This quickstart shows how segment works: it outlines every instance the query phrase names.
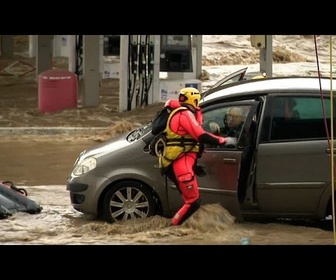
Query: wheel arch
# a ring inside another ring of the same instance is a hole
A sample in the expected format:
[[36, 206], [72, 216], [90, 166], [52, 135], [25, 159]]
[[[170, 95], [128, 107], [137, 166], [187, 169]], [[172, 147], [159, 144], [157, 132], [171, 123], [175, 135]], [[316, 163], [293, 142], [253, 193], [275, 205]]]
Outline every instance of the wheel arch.
[[[319, 216], [321, 216], [321, 218], [324, 218], [330, 215], [332, 215], [332, 196], [331, 189], [332, 189], [331, 182], [322, 194], [320, 201], [320, 210], [321, 212]], [[334, 194], [335, 196], [336, 192], [334, 189]]]

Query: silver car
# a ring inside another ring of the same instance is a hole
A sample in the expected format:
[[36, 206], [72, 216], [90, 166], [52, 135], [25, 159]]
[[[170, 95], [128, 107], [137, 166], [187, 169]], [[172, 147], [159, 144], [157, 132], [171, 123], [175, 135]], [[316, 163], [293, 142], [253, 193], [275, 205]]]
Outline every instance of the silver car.
[[[326, 78], [304, 77], [280, 77], [248, 80], [241, 79], [237, 82], [222, 83], [204, 93], [201, 102], [201, 106], [204, 113], [204, 126], [207, 130], [209, 122], [216, 122], [221, 129], [225, 126], [225, 115], [228, 109], [233, 106], [243, 107], [246, 114], [246, 119], [240, 133], [237, 146], [233, 147], [221, 146], [206, 146], [205, 151], [199, 163], [206, 168], [207, 176], [198, 178], [202, 204], [219, 203], [240, 221], [252, 218], [280, 218], [322, 220], [332, 214], [332, 192], [333, 188], [331, 167], [335, 142], [331, 142], [331, 117], [333, 111], [330, 106], [336, 103], [330, 101], [331, 89], [336, 88], [336, 82]], [[153, 136], [151, 132], [151, 122], [146, 125], [84, 151], [79, 155], [67, 180], [67, 189], [70, 194], [72, 207], [77, 210], [108, 222], [159, 215], [170, 218], [183, 204], [180, 194], [172, 182], [160, 174], [157, 158], [149, 154], [148, 145]]]

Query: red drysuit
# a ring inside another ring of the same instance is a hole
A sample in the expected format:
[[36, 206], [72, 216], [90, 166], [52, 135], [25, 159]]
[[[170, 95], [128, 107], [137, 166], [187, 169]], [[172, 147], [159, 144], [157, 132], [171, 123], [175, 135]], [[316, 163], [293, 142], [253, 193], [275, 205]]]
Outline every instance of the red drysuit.
[[[186, 153], [181, 153], [176, 160], [174, 160], [167, 171], [167, 175], [177, 186], [182, 196], [184, 203], [172, 219], [172, 225], [180, 225], [200, 207], [199, 189], [194, 169], [196, 166], [197, 158], [201, 156], [201, 152], [195, 152], [191, 151]], [[196, 140], [202, 143], [206, 143], [214, 145], [224, 144], [227, 142], [228, 138], [217, 136], [204, 130], [202, 126], [203, 118], [201, 110], [197, 107], [194, 113], [192, 112], [195, 108], [187, 108], [190, 110], [181, 110], [175, 113], [172, 117], [169, 124], [171, 131], [181, 136], [190, 135]], [[170, 100], [165, 104], [175, 108], [182, 106], [178, 100]]]

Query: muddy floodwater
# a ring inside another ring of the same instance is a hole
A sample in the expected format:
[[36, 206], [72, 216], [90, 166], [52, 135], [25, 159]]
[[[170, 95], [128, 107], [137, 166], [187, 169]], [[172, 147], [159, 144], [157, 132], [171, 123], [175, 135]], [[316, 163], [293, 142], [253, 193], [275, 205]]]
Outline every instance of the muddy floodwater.
[[223, 208], [219, 204], [203, 205], [184, 225], [177, 227], [169, 227], [170, 220], [166, 218], [157, 216], [149, 218], [110, 224], [97, 220], [90, 216], [81, 214], [73, 209], [70, 204], [70, 198], [65, 186], [67, 177], [76, 158], [80, 151], [97, 143], [85, 139], [73, 141], [65, 140], [60, 140], [55, 136], [51, 136], [56, 138], [52, 141], [37, 141], [36, 139], [2, 140], [0, 157], [1, 165], [1, 180], [11, 180], [17, 185], [26, 188], [29, 197], [40, 203], [43, 208], [41, 213], [37, 214], [17, 213], [5, 219], [0, 220], [0, 244], [35, 244], [62, 245], [70, 244], [93, 245], [131, 245], [170, 244], [187, 245], [191, 244], [200, 245], [239, 245], [243, 243], [243, 238], [251, 245], [334, 245], [334, 236], [333, 231], [307, 224], [292, 224], [280, 222], [256, 222], [236, 223], [234, 218]]
[[[66, 137], [56, 134], [45, 137], [30, 135], [0, 135], [0, 181], [10, 180], [26, 189], [29, 197], [40, 203], [43, 208], [42, 212], [38, 214], [17, 213], [10, 217], [0, 220], [0, 244], [31, 245], [41, 244], [46, 245], [106, 245], [149, 245], [154, 244], [175, 245], [238, 245], [242, 244], [261, 245], [335, 245], [335, 235], [332, 227], [304, 222], [294, 224], [288, 221], [272, 221], [236, 223], [233, 217], [219, 205], [204, 205], [184, 225], [177, 227], [169, 227], [170, 220], [162, 217], [153, 217], [146, 219], [113, 224], [108, 224], [77, 212], [71, 207], [69, 195], [65, 186], [67, 177], [78, 154], [84, 149], [97, 143], [84, 136]], [[29, 127], [111, 127], [108, 135], [112, 137], [117, 132], [121, 133], [121, 128], [128, 130], [137, 123], [150, 120], [162, 105], [135, 109], [129, 112], [118, 113], [120, 79], [103, 79], [100, 86], [99, 105], [93, 108], [80, 107], [49, 114], [41, 114], [38, 109], [38, 88], [35, 70], [36, 59], [27, 57], [29, 46], [28, 35], [20, 35], [15, 40], [15, 54], [25, 52], [24, 56], [18, 55], [10, 56], [0, 55], [0, 90], [1, 96], [0, 109], [0, 128]], [[326, 35], [317, 36], [316, 50], [313, 35], [273, 35], [274, 76], [299, 75], [316, 76], [321, 68], [321, 76], [330, 76], [330, 38]], [[220, 79], [248, 65], [248, 72], [259, 71], [260, 51], [251, 46], [250, 35], [204, 35], [202, 51], [202, 70], [205, 70], [203, 84], [213, 85]], [[53, 66], [59, 69], [68, 69], [68, 60], [63, 57], [53, 57]], [[78, 272], [86, 264], [90, 264], [90, 256], [75, 256], [83, 262], [80, 267], [66, 265], [67, 269]], [[23, 262], [16, 257], [8, 259], [19, 267]], [[315, 61], [317, 52], [321, 64], [318, 69]], [[246, 265], [252, 259], [242, 258]], [[330, 267], [324, 264], [318, 268], [326, 269]], [[173, 267], [173, 257], [168, 264]], [[124, 126], [115, 126], [120, 121]], [[150, 260], [160, 256], [153, 255]], [[334, 53], [336, 46], [335, 41], [333, 47]], [[237, 265], [240, 260], [234, 259]], [[282, 261], [276, 264], [281, 267]], [[280, 255], [282, 259], [289, 257]], [[184, 261], [188, 256], [182, 256]], [[298, 259], [295, 264], [301, 264]], [[263, 267], [258, 262], [258, 268]], [[312, 268], [305, 263], [305, 267]]]

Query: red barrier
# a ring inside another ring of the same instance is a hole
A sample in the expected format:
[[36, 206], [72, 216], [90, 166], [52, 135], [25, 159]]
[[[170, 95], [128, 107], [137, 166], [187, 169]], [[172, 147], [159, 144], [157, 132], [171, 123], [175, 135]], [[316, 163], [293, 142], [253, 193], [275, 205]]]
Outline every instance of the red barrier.
[[72, 108], [77, 107], [77, 103], [78, 99], [77, 95], [78, 91], [78, 84], [77, 75], [70, 71], [54, 69], [43, 72], [39, 75], [38, 86], [38, 107], [39, 111], [44, 113], [57, 111], [68, 108]]

